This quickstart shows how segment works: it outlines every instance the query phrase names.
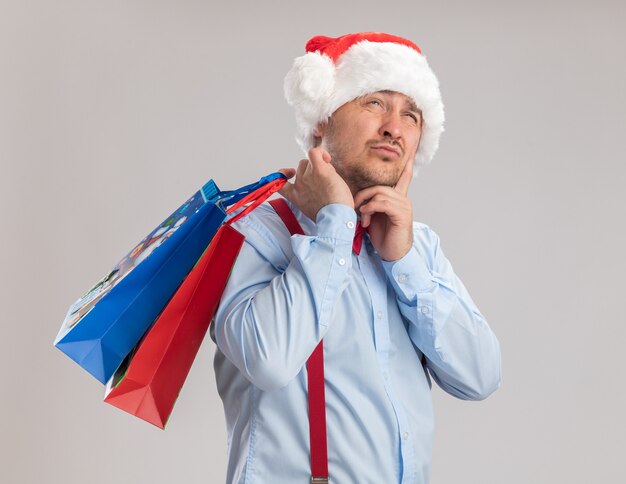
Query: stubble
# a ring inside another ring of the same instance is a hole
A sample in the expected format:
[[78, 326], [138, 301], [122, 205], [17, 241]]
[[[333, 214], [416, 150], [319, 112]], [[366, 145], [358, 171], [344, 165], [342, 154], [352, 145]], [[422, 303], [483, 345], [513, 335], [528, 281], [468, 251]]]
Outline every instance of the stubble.
[[[382, 142], [379, 140], [372, 140], [362, 147], [360, 152], [356, 151], [353, 146], [354, 141], [341, 136], [337, 131], [331, 118], [328, 124], [324, 144], [331, 157], [331, 163], [337, 172], [341, 176], [352, 191], [353, 195], [366, 188], [379, 185], [393, 187], [398, 182], [402, 167], [395, 165], [391, 158], [380, 158], [380, 162], [372, 164], [369, 154], [370, 146]], [[360, 153], [351, 157], [350, 153]], [[383, 142], [389, 143], [388, 139]]]

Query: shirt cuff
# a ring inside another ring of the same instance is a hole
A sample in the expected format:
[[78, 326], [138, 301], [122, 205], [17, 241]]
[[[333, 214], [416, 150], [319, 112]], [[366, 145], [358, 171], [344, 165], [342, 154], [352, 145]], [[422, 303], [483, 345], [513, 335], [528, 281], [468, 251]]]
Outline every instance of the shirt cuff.
[[353, 208], [344, 204], [335, 203], [326, 205], [319, 210], [316, 216], [316, 226], [317, 232], [315, 235], [322, 238], [326, 238], [348, 243], [351, 245], [355, 235], [357, 215]]
[[415, 247], [412, 247], [406, 255], [397, 261], [381, 261], [388, 278], [395, 289], [396, 294], [401, 295], [404, 300], [407, 304], [416, 304], [416, 298], [417, 294], [430, 292], [436, 287], [436, 283], [433, 279], [431, 272], [426, 263]]

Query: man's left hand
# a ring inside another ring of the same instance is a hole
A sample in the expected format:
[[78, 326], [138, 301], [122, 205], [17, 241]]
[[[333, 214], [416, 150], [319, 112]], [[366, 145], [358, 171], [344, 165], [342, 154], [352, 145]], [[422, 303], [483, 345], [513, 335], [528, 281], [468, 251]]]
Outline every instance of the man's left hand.
[[361, 190], [355, 196], [354, 200], [355, 206], [361, 215], [361, 223], [363, 227], [367, 228], [371, 242], [384, 261], [395, 261], [405, 256], [411, 248], [413, 243], [413, 226], [412, 205], [407, 196], [413, 173], [413, 160], [409, 159], [404, 168], [395, 187], [377, 185]]

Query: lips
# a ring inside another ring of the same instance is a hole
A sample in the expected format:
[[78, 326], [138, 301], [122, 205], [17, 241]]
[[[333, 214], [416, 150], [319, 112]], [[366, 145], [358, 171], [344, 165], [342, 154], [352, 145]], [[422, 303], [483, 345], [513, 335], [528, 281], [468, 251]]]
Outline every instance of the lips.
[[388, 144], [381, 144], [377, 145], [374, 145], [370, 148], [380, 153], [384, 154], [388, 156], [394, 155], [399, 157], [401, 154], [400, 150], [397, 148]]

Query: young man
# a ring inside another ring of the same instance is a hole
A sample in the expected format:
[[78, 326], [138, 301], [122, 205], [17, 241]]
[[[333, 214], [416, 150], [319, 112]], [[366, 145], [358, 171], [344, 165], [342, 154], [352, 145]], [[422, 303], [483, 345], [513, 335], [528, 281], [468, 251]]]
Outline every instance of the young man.
[[[309, 154], [295, 169], [283, 169], [289, 178], [297, 176], [280, 191], [306, 235], [290, 235], [274, 208], [265, 204], [235, 225], [247, 238], [228, 283], [211, 332], [217, 344], [215, 367], [218, 388], [224, 403], [228, 435], [228, 483], [285, 483], [328, 482], [312, 474], [309, 416], [307, 360], [321, 341], [323, 346], [326, 432], [328, 453], [316, 451], [315, 464], [327, 464], [331, 483], [428, 483], [434, 421], [430, 393], [431, 376], [445, 391], [461, 399], [480, 400], [492, 393], [500, 384], [500, 353], [498, 341], [440, 248], [438, 236], [428, 226], [412, 221], [412, 205], [406, 195], [415, 169], [428, 163], [435, 153], [443, 126], [443, 110], [437, 81], [416, 44], [401, 38], [379, 33], [361, 33], [336, 38], [314, 37], [307, 45], [307, 53], [296, 60], [285, 81], [286, 97], [295, 108], [299, 143]], [[312, 412], [311, 425], [319, 430], [319, 407]]]

